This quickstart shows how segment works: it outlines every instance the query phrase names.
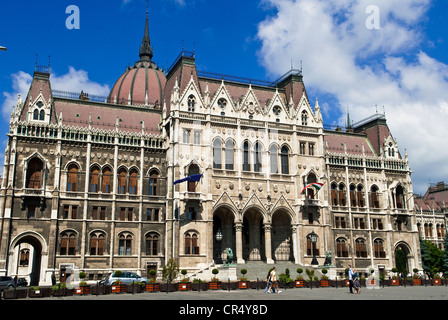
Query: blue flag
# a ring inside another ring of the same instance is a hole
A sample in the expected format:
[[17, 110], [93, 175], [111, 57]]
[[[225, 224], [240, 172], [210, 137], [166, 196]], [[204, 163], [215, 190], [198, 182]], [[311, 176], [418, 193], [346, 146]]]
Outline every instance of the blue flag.
[[190, 176], [189, 176], [185, 178], [178, 180], [174, 181], [173, 185], [187, 181], [191, 181], [195, 182], [200, 181], [200, 180], [202, 176], [202, 174], [198, 174]]

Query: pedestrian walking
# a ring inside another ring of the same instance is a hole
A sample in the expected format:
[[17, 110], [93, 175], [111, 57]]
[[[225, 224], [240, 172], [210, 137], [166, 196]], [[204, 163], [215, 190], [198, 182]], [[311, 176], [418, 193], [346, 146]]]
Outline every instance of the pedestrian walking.
[[349, 281], [349, 290], [350, 294], [353, 294], [353, 271], [351, 267], [351, 265], [347, 266], [349, 267], [348, 273]]
[[271, 275], [272, 269], [270, 269], [267, 276], [267, 283], [266, 287], [264, 291], [266, 293], [271, 293], [271, 289], [272, 285]]
[[271, 286], [273, 290], [273, 293], [278, 292], [276, 293], [280, 293], [283, 292], [279, 290], [278, 281], [276, 275], [276, 267], [273, 267], [272, 271], [271, 272]]
[[358, 274], [355, 268], [353, 270], [353, 285], [355, 290], [355, 294], [360, 294], [361, 290], [360, 289], [360, 283]]

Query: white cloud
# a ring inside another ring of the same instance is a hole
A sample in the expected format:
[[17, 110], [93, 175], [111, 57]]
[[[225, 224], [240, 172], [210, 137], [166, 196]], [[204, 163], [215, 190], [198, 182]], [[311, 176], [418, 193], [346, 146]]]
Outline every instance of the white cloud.
[[[407, 149], [413, 174], [414, 190], [422, 194], [426, 189], [428, 178], [433, 182], [448, 179], [448, 167], [446, 163], [448, 148], [443, 148], [446, 144], [448, 113], [448, 66], [432, 58], [420, 50], [424, 38], [419, 29], [431, 4], [431, 0], [282, 0], [265, 0], [276, 9], [276, 14], [259, 23], [258, 36], [262, 44], [259, 54], [261, 62], [272, 75], [279, 75], [289, 69], [291, 58], [296, 66], [303, 59], [305, 85], [320, 95], [335, 97], [339, 104], [330, 107], [339, 108], [340, 122], [344, 123], [346, 108], [350, 109], [350, 118], [356, 122], [372, 114], [377, 104], [380, 112], [384, 106], [389, 127], [399, 143], [402, 152]], [[366, 28], [366, 8], [370, 5], [376, 5], [380, 10], [380, 30]], [[325, 101], [319, 99], [320, 104], [324, 105]]]

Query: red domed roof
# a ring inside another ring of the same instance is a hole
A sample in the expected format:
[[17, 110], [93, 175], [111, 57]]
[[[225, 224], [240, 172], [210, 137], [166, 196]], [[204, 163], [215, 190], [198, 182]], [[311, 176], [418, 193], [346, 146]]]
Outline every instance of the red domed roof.
[[166, 82], [166, 76], [164, 72], [158, 68], [152, 60], [153, 54], [153, 50], [150, 43], [148, 20], [148, 13], [147, 11], [145, 30], [143, 40], [139, 52], [140, 60], [132, 67], [128, 68], [119, 78], [113, 87], [108, 98], [109, 103], [128, 105], [162, 105], [163, 101], [163, 94]]
[[161, 105], [163, 101], [163, 93], [166, 82], [166, 76], [164, 72], [157, 67], [150, 61], [141, 60], [132, 67], [127, 69], [119, 78], [111, 90], [109, 97], [109, 102], [112, 103], [127, 105]]

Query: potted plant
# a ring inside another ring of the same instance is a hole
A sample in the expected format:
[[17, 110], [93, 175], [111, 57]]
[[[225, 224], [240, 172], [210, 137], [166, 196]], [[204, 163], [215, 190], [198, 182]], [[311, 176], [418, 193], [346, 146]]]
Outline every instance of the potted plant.
[[368, 280], [370, 285], [376, 285], [376, 279], [374, 278], [374, 274], [375, 270], [374, 269], [370, 269], [370, 276]]
[[117, 280], [112, 283], [111, 289], [112, 293], [119, 293], [126, 292], [126, 285], [124, 285], [122, 281], [119, 279], [122, 275], [122, 271], [120, 270], [118, 270], [114, 272], [114, 276], [117, 277]]
[[178, 276], [179, 272], [179, 268], [177, 264], [173, 258], [170, 258], [167, 263], [162, 269], [162, 278], [163, 282], [160, 287], [160, 290], [164, 292], [175, 291], [176, 289], [174, 285], [173, 286], [173, 282]]
[[323, 287], [328, 287], [329, 285], [329, 279], [327, 275], [326, 275], [328, 272], [328, 270], [324, 268], [324, 269], [321, 270], [321, 271], [323, 275], [321, 277], [320, 281], [320, 285]]
[[296, 278], [295, 283], [296, 287], [304, 287], [304, 277], [300, 275], [303, 273], [303, 269], [301, 268], [299, 268], [295, 271], [297, 271], [298, 275]]
[[392, 267], [392, 272], [395, 274], [392, 276], [391, 283], [393, 286], [396, 286], [400, 284], [398, 274], [398, 270], [395, 266], [393, 269]]
[[212, 271], [213, 276], [209, 284], [209, 288], [212, 290], [222, 289], [221, 288], [221, 283], [217, 277], [215, 276], [219, 273], [219, 269], [215, 268]]
[[81, 280], [79, 284], [75, 289], [75, 294], [79, 295], [83, 295], [90, 294], [90, 287], [84, 279], [85, 279], [86, 275], [86, 273], [82, 271], [79, 273], [79, 277]]
[[285, 273], [280, 274], [279, 277], [279, 281], [282, 286], [283, 287], [285, 288], [290, 287], [291, 284], [293, 284], [293, 279], [290, 278], [290, 275], [289, 270], [290, 269], [286, 268]]
[[418, 273], [419, 270], [416, 268], [414, 268], [413, 271], [414, 272], [413, 277], [413, 284], [416, 285], [422, 285], [421, 278], [419, 274]]
[[178, 290], [182, 291], [191, 290], [191, 283], [187, 277], [186, 279], [187, 270], [183, 269], [182, 271], [181, 269], [181, 273], [184, 277], [179, 283], [178, 286]]
[[245, 276], [246, 272], [247, 274], [247, 269], [241, 269], [241, 271], [240, 271], [243, 276], [241, 277], [239, 282], [238, 283], [238, 288], [241, 289], [245, 289], [249, 288], [249, 282]]
[[57, 283], [51, 287], [51, 295], [56, 297], [63, 296], [70, 296], [73, 294], [73, 290], [67, 288], [66, 283]]
[[149, 277], [148, 282], [146, 285], [146, 291], [149, 292], [157, 292], [160, 290], [160, 286], [158, 282], [157, 284], [156, 277], [157, 271], [153, 269], [149, 270], [150, 278]]
[[308, 281], [312, 284], [310, 285], [314, 285], [312, 283], [314, 275], [314, 270], [306, 269], [306, 272], [309, 278], [309, 280]]
[[441, 278], [439, 274], [438, 275], [439, 269], [437, 268], [433, 268], [432, 273], [433, 271], [434, 276], [433, 277], [433, 284], [436, 285], [441, 285]]
[[344, 273], [345, 275], [345, 286], [348, 287], [350, 286], [349, 275], [349, 268], [346, 268]]

